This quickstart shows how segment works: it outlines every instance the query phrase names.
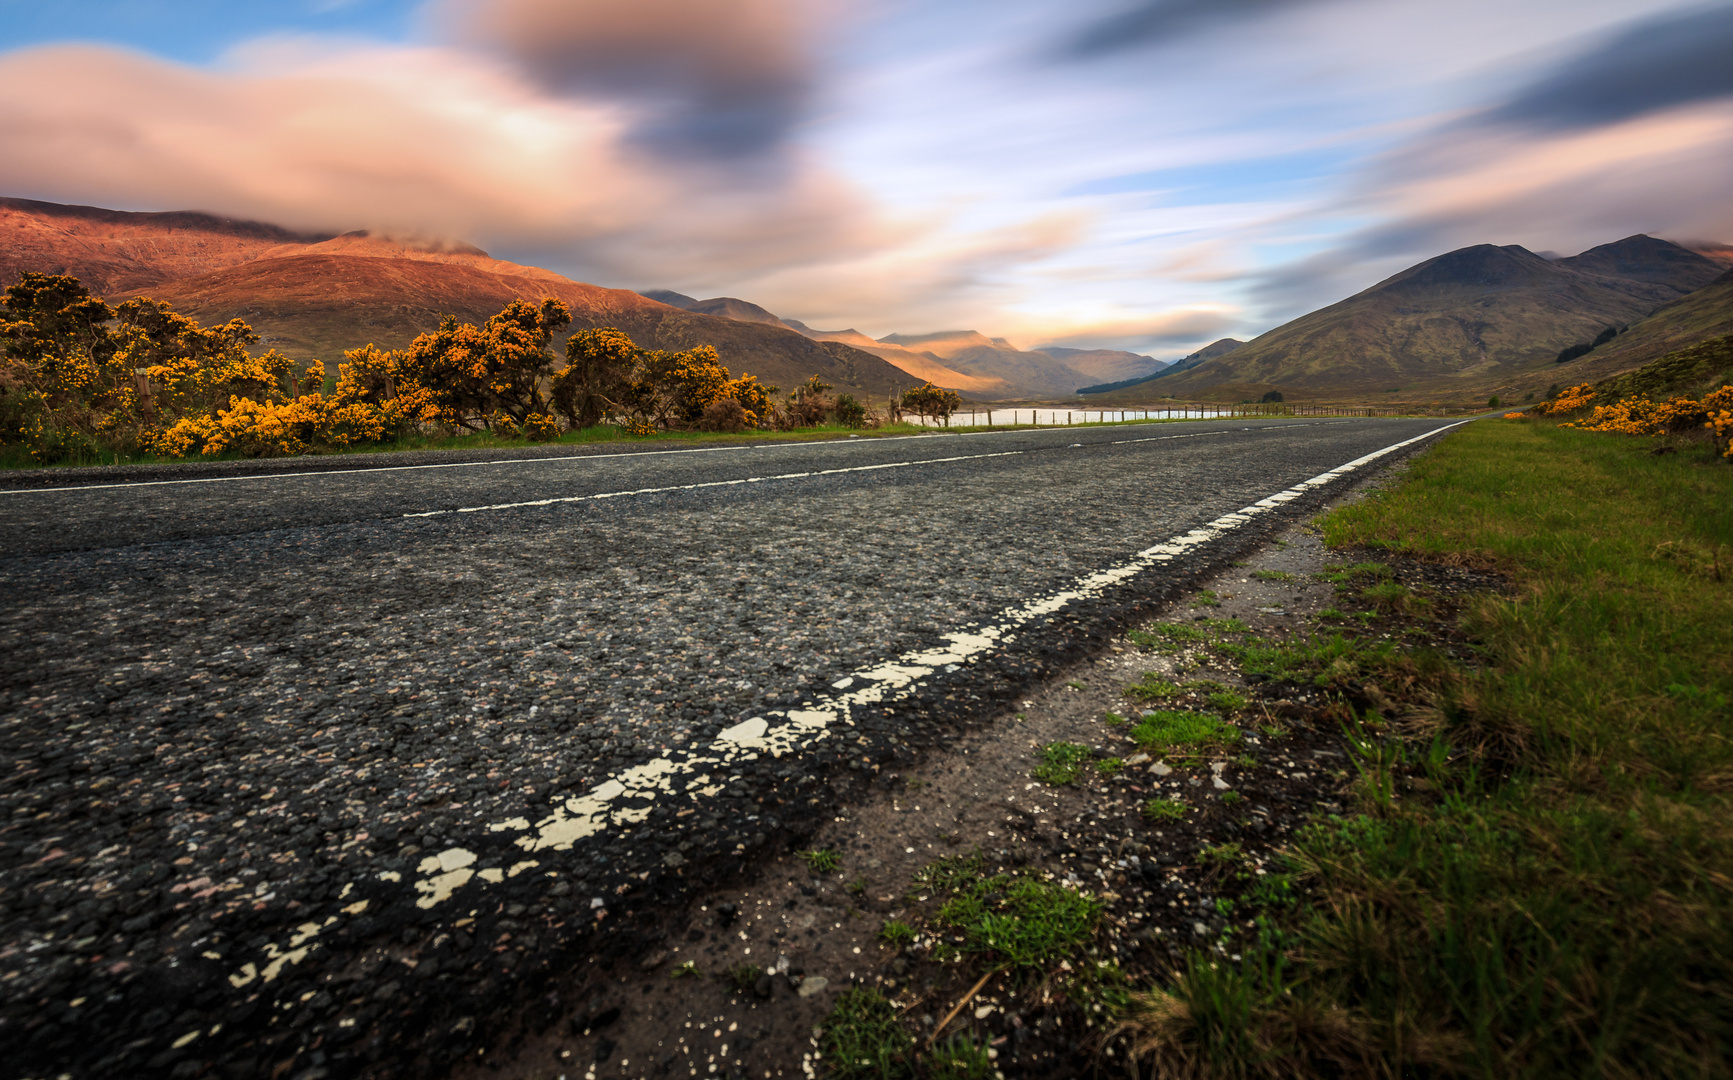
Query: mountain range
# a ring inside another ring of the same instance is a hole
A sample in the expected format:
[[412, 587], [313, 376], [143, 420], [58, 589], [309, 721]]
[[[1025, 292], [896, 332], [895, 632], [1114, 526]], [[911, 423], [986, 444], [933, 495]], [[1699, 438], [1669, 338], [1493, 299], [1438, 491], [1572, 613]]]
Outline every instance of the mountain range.
[[926, 379], [982, 401], [1054, 400], [1084, 392], [1105, 405], [1162, 399], [1241, 400], [1279, 391], [1286, 397], [1434, 399], [1539, 393], [1552, 385], [1602, 380], [1733, 328], [1733, 247], [1706, 244], [1689, 247], [1640, 234], [1560, 259], [1515, 246], [1475, 245], [1428, 259], [1352, 296], [1277, 327], [1247, 342], [1225, 337], [1171, 364], [1138, 353], [1053, 346], [1027, 350], [972, 330], [870, 337], [853, 329], [821, 331], [731, 296], [701, 300], [666, 290], [643, 294], [579, 282], [544, 269], [497, 260], [469, 244], [408, 241], [365, 234], [312, 234], [192, 212], [138, 213], [0, 198], [0, 285], [28, 270], [72, 274], [112, 302], [148, 294], [209, 325], [240, 317], [255, 327], [266, 344], [296, 358], [331, 362], [363, 343], [399, 348], [449, 315], [479, 323], [514, 298], [559, 297], [573, 312], [573, 327], [618, 326], [644, 347], [675, 350], [712, 343], [730, 368], [788, 388], [815, 374], [841, 391], [879, 400]]
[[369, 343], [400, 348], [448, 314], [473, 323], [484, 320], [515, 298], [560, 297], [573, 312], [572, 331], [597, 326], [617, 326], [646, 348], [677, 350], [711, 343], [731, 369], [789, 389], [816, 374], [840, 390], [880, 400], [920, 381], [879, 357], [837, 342], [817, 341], [783, 326], [685, 310], [631, 292], [578, 282], [546, 270], [497, 260], [468, 245], [421, 244], [354, 233], [335, 236], [293, 233], [273, 226], [195, 213], [136, 213], [0, 198], [0, 282], [11, 283], [24, 271], [70, 274], [115, 303], [144, 293], [207, 325], [241, 317], [260, 333], [263, 343], [297, 359], [323, 361], [331, 371], [344, 350]]
[[1153, 377], [1111, 390], [1114, 401], [1157, 397], [1239, 399], [1272, 391], [1301, 396], [1391, 394], [1444, 396], [1532, 389], [1563, 379], [1579, 382], [1578, 368], [1556, 362], [1565, 349], [1606, 336], [1610, 339], [1587, 355], [1635, 366], [1665, 351], [1668, 343], [1688, 343], [1732, 319], [1724, 249], [1695, 250], [1640, 234], [1569, 257], [1549, 259], [1519, 246], [1476, 245], [1428, 259], [1344, 300], [1295, 319], [1221, 355], [1175, 366]]
[[1116, 350], [1085, 350], [1054, 346], [1021, 351], [1002, 338], [992, 338], [969, 329], [914, 335], [893, 334], [875, 339], [853, 328], [833, 331], [816, 330], [797, 320], [781, 319], [759, 305], [728, 296], [701, 300], [669, 290], [652, 290], [642, 295], [686, 310], [737, 319], [786, 326], [816, 341], [840, 343], [876, 355], [915, 377], [984, 400], [1018, 400], [1069, 396], [1085, 385], [1112, 379], [1139, 379], [1165, 367], [1164, 362], [1148, 356]]

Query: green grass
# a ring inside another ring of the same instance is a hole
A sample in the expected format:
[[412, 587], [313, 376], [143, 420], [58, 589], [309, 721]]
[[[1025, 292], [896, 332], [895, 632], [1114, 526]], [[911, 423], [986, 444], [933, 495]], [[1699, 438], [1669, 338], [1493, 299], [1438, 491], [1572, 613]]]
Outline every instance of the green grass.
[[857, 988], [844, 991], [822, 1025], [823, 1035], [820, 1041], [829, 1076], [847, 1080], [888, 1080], [912, 1075], [913, 1038], [900, 1024], [896, 1006], [876, 990]]
[[1218, 607], [1222, 604], [1219, 595], [1212, 590], [1199, 590], [1190, 606], [1194, 608], [1199, 607]]
[[1297, 580], [1297, 576], [1291, 572], [1271, 570], [1255, 570], [1249, 576], [1254, 579], [1269, 582], [1291, 582]]
[[757, 965], [743, 963], [728, 969], [718, 974], [718, 978], [737, 993], [744, 993], [753, 990], [758, 980], [764, 973], [764, 969]]
[[1064, 742], [1054, 742], [1042, 747], [1039, 763], [1032, 773], [1034, 779], [1052, 786], [1064, 786], [1075, 782], [1087, 765], [1091, 752], [1089, 748], [1079, 744]]
[[968, 1037], [954, 1035], [929, 1053], [922, 1075], [928, 1080], [993, 1080], [999, 1073], [985, 1046]]
[[1142, 817], [1152, 822], [1165, 823], [1177, 822], [1184, 817], [1187, 809], [1184, 803], [1177, 800], [1162, 798], [1151, 798], [1145, 802], [1141, 808]]
[[900, 948], [905, 947], [913, 942], [917, 936], [915, 928], [906, 922], [895, 919], [886, 919], [881, 926], [879, 933], [879, 938], [887, 944]]
[[1135, 700], [1152, 701], [1173, 697], [1181, 694], [1181, 687], [1166, 679], [1156, 672], [1146, 672], [1139, 682], [1126, 686], [1124, 691], [1126, 696]]
[[1114, 757], [1108, 757], [1096, 763], [1096, 769], [1099, 775], [1105, 778], [1110, 778], [1116, 775], [1124, 769], [1125, 763], [1122, 758]]
[[1177, 710], [1158, 710], [1144, 714], [1131, 732], [1132, 736], [1143, 748], [1152, 752], [1193, 751], [1236, 743], [1242, 738], [1239, 729], [1225, 723], [1215, 715]]
[[801, 859], [813, 873], [826, 873], [834, 871], [840, 867], [841, 860], [839, 852], [829, 849], [814, 849], [797, 853], [797, 857]]
[[1733, 548], [1733, 470], [1698, 448], [1652, 457], [1647, 440], [1565, 430], [1543, 421], [1488, 421], [1462, 428], [1412, 463], [1402, 483], [1323, 519], [1325, 541], [1503, 568], [1510, 590], [1470, 600], [1463, 621], [1481, 651], [1475, 666], [1456, 669], [1429, 655], [1323, 635], [1290, 650], [1247, 648], [1245, 660], [1326, 685], [1419, 678], [1431, 701], [1402, 732], [1349, 725], [1355, 776], [1349, 812], [1319, 821], [1295, 837], [1281, 883], [1261, 884], [1242, 899], [1266, 904], [1263, 929], [1237, 964], [1197, 951], [1164, 984], [1138, 996], [1125, 1019], [1150, 1069], [1162, 1075], [1287, 1076], [1384, 1075], [1492, 1077], [1725, 1077], [1733, 1074], [1733, 664], [1733, 588], [1715, 575]]
[[957, 949], [964, 954], [980, 954], [997, 967], [1038, 969], [1065, 959], [1092, 939], [1105, 906], [1099, 900], [1062, 884], [1026, 872], [975, 879], [940, 907], [935, 920], [963, 934], [964, 942]]

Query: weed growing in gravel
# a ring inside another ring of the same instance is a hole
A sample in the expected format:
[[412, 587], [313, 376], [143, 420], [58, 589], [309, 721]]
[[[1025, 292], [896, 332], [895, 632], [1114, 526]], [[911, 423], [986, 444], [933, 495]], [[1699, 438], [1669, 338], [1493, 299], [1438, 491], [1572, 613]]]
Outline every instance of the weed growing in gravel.
[[1086, 689], [1086, 684], [1080, 681], [1074, 680], [1066, 682], [1066, 686], [1071, 689], [1081, 691]]
[[1194, 608], [1201, 607], [1217, 607], [1221, 606], [1221, 600], [1217, 593], [1211, 590], [1200, 590], [1190, 606]]
[[1103, 722], [1112, 727], [1118, 727], [1123, 726], [1129, 723], [1128, 719], [1122, 715], [1111, 711], [1106, 713], [1103, 718]]
[[1238, 713], [1247, 706], [1247, 699], [1242, 695], [1236, 692], [1224, 689], [1210, 694], [1205, 698], [1208, 704], [1222, 714], [1224, 718]]
[[1032, 771], [1034, 779], [1051, 786], [1064, 786], [1076, 782], [1091, 754], [1090, 748], [1079, 744], [1064, 742], [1053, 742], [1041, 748], [1041, 763]]
[[1313, 575], [1319, 580], [1340, 585], [1346, 584], [1359, 577], [1369, 577], [1382, 580], [1392, 578], [1395, 574], [1387, 564], [1376, 562], [1362, 562], [1354, 565], [1326, 565], [1324, 571]]
[[696, 977], [702, 974], [696, 962], [688, 960], [677, 965], [670, 973], [670, 978], [677, 979], [685, 977]]
[[1206, 619], [1194, 624], [1201, 627], [1207, 631], [1222, 634], [1242, 634], [1248, 632], [1250, 628], [1241, 620], [1234, 618], [1226, 619]]
[[1128, 632], [1127, 637], [1133, 644], [1145, 648], [1153, 648], [1170, 653], [1179, 651], [1186, 643], [1200, 643], [1206, 641], [1208, 636], [1203, 628], [1194, 624], [1176, 623], [1155, 623], [1146, 630], [1135, 630]]
[[923, 1076], [931, 1080], [991, 1080], [1000, 1075], [989, 1055], [986, 1047], [965, 1036], [955, 1035], [932, 1051], [926, 1062]]
[[743, 963], [720, 973], [717, 977], [739, 994], [753, 990], [758, 980], [764, 973], [764, 969], [757, 965]]
[[1001, 966], [1011, 968], [1038, 968], [1065, 958], [1092, 938], [1105, 906], [1099, 900], [1055, 881], [1024, 873], [978, 879], [939, 909], [937, 920], [965, 935], [959, 952], [990, 955]]
[[1235, 660], [1246, 673], [1262, 675], [1272, 681], [1289, 681], [1327, 686], [1373, 673], [1391, 671], [1406, 663], [1391, 643], [1386, 641], [1366, 642], [1338, 631], [1322, 636], [1315, 635], [1305, 640], [1276, 646], [1254, 643], [1217, 645], [1217, 651]]
[[1182, 688], [1155, 672], [1146, 672], [1139, 682], [1128, 685], [1125, 689], [1126, 696], [1135, 700], [1151, 701], [1177, 696]]
[[1111, 778], [1121, 772], [1125, 766], [1124, 760], [1117, 757], [1109, 757], [1096, 763], [1097, 772], [1104, 778]]
[[986, 863], [985, 854], [977, 848], [966, 855], [942, 857], [926, 865], [913, 875], [913, 883], [918, 887], [923, 887], [936, 892], [955, 892], [981, 876]]
[[1227, 805], [1232, 806], [1245, 801], [1245, 796], [1237, 791], [1230, 790], [1222, 793], [1219, 798], [1221, 802]]
[[1246, 857], [1241, 843], [1231, 841], [1204, 847], [1199, 850], [1197, 857], [1200, 865], [1207, 868], [1226, 869], [1238, 866]]
[[1323, 609], [1319, 612], [1317, 617], [1321, 620], [1344, 620], [1350, 617], [1347, 613], [1333, 607]]
[[1159, 710], [1144, 714], [1131, 734], [1143, 748], [1152, 752], [1159, 752], [1177, 749], [1196, 749], [1239, 742], [1241, 735], [1240, 730], [1209, 714], [1174, 710]]
[[913, 926], [903, 921], [895, 919], [886, 919], [881, 926], [879, 934], [880, 939], [889, 945], [899, 948], [906, 947], [914, 941], [917, 935]]
[[815, 849], [799, 852], [797, 857], [803, 861], [813, 873], [826, 873], [836, 870], [840, 865], [841, 860], [839, 852], [829, 849]]
[[856, 988], [844, 991], [823, 1023], [824, 1036], [821, 1044], [830, 1075], [845, 1080], [890, 1080], [911, 1075], [909, 1059], [913, 1046], [912, 1038], [900, 1023], [895, 1005], [875, 989]]
[[1255, 570], [1249, 576], [1258, 580], [1269, 582], [1291, 582], [1297, 580], [1296, 575], [1290, 572], [1274, 570]]
[[1183, 818], [1186, 812], [1186, 805], [1177, 800], [1164, 798], [1151, 798], [1144, 803], [1141, 809], [1142, 816], [1151, 822], [1166, 823], [1176, 822]]
[[1241, 769], [1252, 769], [1257, 767], [1259, 763], [1257, 759], [1247, 754], [1238, 755], [1234, 760], [1234, 764]]
[[844, 889], [851, 894], [858, 897], [864, 894], [867, 888], [867, 882], [863, 879], [857, 879], [846, 884]]

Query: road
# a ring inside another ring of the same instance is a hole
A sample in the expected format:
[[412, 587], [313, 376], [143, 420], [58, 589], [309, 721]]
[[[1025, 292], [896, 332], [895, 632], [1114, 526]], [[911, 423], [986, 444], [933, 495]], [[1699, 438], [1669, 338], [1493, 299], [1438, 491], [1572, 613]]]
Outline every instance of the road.
[[134, 1076], [253, 1075], [284, 1065], [283, 1077], [426, 1070], [472, 1047], [542, 974], [585, 957], [625, 955], [655, 939], [655, 912], [701, 884], [748, 872], [755, 855], [793, 844], [876, 773], [1007, 707], [1025, 687], [1395, 456], [1331, 471], [1448, 426], [1425, 420], [1266, 420], [946, 435], [481, 462], [421, 458], [411, 467], [0, 491], [0, 737], [10, 769], [0, 789], [0, 1044], [28, 1048], [0, 1066], [10, 1075]]

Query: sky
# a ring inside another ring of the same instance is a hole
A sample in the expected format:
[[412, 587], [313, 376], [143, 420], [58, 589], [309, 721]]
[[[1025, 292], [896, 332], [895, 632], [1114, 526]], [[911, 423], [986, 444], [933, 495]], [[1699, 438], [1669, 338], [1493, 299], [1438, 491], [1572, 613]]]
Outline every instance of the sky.
[[68, 4], [0, 0], [0, 194], [129, 210], [195, 209], [309, 230], [455, 239], [605, 286], [738, 296], [820, 329], [856, 328], [874, 336], [970, 328], [1029, 347], [1125, 348], [1171, 359], [1223, 335], [1248, 338], [1446, 250], [1486, 242], [1566, 255], [1638, 232], [1684, 241], [1733, 242], [1733, 3], [1624, 0], [925, 0], [100, 0]]

